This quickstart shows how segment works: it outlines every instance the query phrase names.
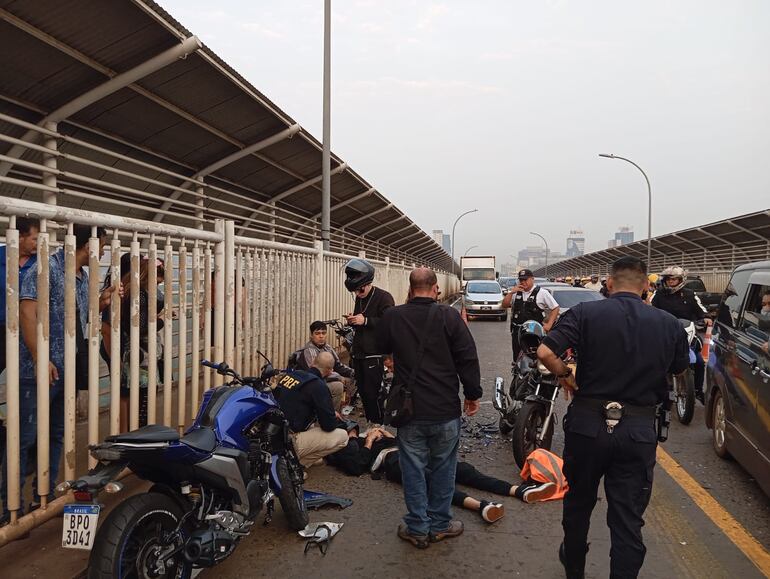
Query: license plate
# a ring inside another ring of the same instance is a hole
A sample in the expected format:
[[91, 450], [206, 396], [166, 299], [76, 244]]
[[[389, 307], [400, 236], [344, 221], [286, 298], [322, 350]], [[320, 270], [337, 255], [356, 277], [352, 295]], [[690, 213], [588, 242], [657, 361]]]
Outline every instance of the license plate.
[[481, 309], [484, 310], [490, 310], [492, 309], [491, 306], [481, 306]]
[[92, 549], [96, 532], [100, 509], [99, 505], [87, 505], [71, 504], [64, 507], [64, 513], [62, 533], [62, 547], [66, 548], [90, 550]]

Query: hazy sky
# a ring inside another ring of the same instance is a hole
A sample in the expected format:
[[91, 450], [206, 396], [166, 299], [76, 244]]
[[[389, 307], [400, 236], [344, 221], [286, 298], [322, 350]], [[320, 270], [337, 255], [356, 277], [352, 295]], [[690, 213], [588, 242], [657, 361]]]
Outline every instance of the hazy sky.
[[[528, 231], [543, 233], [553, 251], [563, 251], [569, 229], [583, 228], [589, 250], [604, 248], [620, 224], [633, 226], [637, 239], [646, 237], [647, 199], [643, 175], [625, 162], [598, 158], [601, 151], [630, 157], [647, 171], [653, 188], [653, 235], [770, 208], [770, 1], [751, 1], [517, 1], [433, 2], [410, 0], [332, 0], [332, 150], [425, 229], [450, 229], [457, 214], [478, 207], [479, 211], [462, 219], [457, 229], [456, 255], [477, 244], [473, 253], [493, 253], [503, 260], [523, 247], [539, 243]], [[159, 0], [168, 11], [315, 136], [321, 138], [323, 1]]]

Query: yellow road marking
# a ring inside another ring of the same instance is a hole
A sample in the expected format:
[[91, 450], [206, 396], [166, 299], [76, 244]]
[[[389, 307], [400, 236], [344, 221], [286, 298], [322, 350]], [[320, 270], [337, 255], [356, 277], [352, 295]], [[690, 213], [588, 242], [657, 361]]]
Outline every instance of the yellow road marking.
[[746, 556], [766, 577], [770, 578], [770, 553], [704, 489], [689, 475], [683, 467], [664, 450], [658, 445], [657, 454], [657, 461], [671, 477], [690, 497], [695, 503], [706, 515]]

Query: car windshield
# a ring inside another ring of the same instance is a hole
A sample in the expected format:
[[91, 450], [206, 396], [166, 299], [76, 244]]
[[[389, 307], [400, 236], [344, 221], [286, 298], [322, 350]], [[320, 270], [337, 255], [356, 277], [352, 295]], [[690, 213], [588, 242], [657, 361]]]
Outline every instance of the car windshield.
[[517, 279], [512, 277], [501, 277], [499, 280], [501, 287], [505, 288], [509, 288], [515, 286], [517, 283]]
[[605, 298], [600, 293], [590, 290], [579, 291], [581, 290], [556, 290], [555, 287], [552, 291], [553, 296], [561, 309], [571, 308], [580, 303], [591, 301], [598, 301]]
[[691, 279], [686, 281], [685, 287], [693, 291], [698, 292], [705, 292], [707, 291], [703, 281], [700, 279]]
[[497, 294], [501, 293], [501, 288], [497, 282], [469, 282], [467, 286], [467, 293], [484, 294]]

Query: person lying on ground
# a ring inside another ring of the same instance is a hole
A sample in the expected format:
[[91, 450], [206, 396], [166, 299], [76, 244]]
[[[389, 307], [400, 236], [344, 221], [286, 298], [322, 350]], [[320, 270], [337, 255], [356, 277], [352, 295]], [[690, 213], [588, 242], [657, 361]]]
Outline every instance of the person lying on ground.
[[[349, 475], [359, 476], [368, 472], [375, 474], [384, 474], [388, 480], [401, 484], [402, 480], [396, 437], [386, 430], [379, 428], [370, 429], [364, 438], [358, 436], [358, 424], [348, 421], [347, 426], [349, 439], [345, 447], [326, 457], [326, 463]], [[458, 461], [456, 471], [455, 483], [503, 496], [511, 496], [528, 503], [544, 500], [552, 495], [556, 489], [553, 482], [542, 483], [530, 481], [517, 485], [483, 474], [467, 462]], [[490, 523], [497, 521], [504, 515], [504, 507], [501, 503], [475, 498], [455, 488], [452, 500], [453, 505], [465, 508], [479, 513], [483, 520]]]
[[344, 429], [337, 428], [338, 422], [337, 414], [334, 409], [330, 392], [323, 379], [331, 373], [334, 363], [333, 356], [327, 352], [321, 352], [316, 358], [313, 366], [308, 372], [298, 371], [289, 371], [281, 377], [274, 390], [275, 398], [288, 420], [296, 451], [301, 464], [306, 468], [322, 462], [323, 457], [344, 447], [347, 442], [347, 435]]

